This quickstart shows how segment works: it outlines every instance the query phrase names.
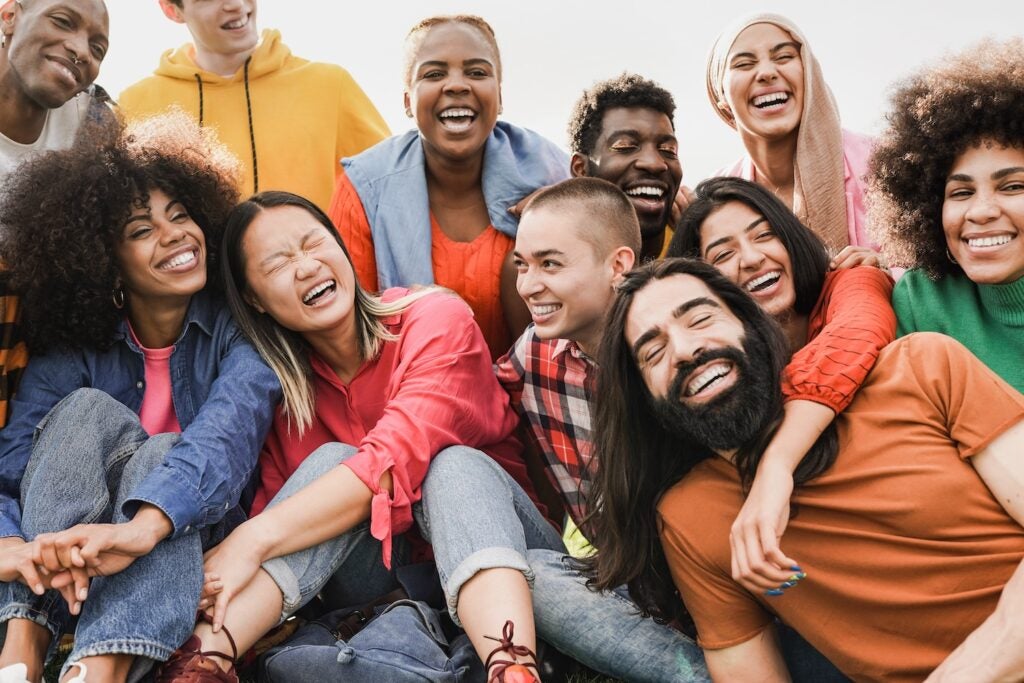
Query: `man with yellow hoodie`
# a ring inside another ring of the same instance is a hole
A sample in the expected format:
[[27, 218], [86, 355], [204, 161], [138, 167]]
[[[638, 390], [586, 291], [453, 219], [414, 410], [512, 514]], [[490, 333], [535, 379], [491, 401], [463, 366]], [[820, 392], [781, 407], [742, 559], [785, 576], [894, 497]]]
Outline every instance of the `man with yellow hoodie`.
[[379, 113], [350, 75], [339, 66], [308, 61], [293, 55], [276, 30], [265, 30], [260, 38], [256, 25], [256, 0], [158, 0], [166, 17], [186, 25], [194, 41], [164, 53], [155, 74], [125, 89], [118, 103], [128, 119], [154, 115], [175, 104], [194, 116], [201, 125], [215, 128], [221, 141], [227, 145], [243, 164], [242, 195], [270, 189], [287, 190], [305, 196], [327, 210], [341, 158], [359, 153], [388, 136], [389, 130]]

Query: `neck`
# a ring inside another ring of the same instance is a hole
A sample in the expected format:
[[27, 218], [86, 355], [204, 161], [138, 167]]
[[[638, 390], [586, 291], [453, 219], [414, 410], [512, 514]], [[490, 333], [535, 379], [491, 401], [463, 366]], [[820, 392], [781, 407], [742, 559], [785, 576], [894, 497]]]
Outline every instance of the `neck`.
[[223, 77], [232, 77], [242, 68], [246, 61], [254, 52], [255, 48], [244, 52], [229, 54], [221, 54], [206, 51], [196, 47], [194, 53], [194, 59], [197, 65], [205, 71], [213, 73]]
[[478, 154], [466, 160], [456, 161], [441, 159], [425, 149], [425, 156], [426, 176], [429, 196], [433, 199], [440, 197], [450, 198], [469, 197], [475, 198], [482, 192], [482, 172], [483, 150]]
[[791, 352], [795, 352], [801, 348], [807, 343], [808, 323], [809, 323], [808, 316], [789, 311], [775, 317], [787, 338]]
[[341, 381], [347, 383], [354, 377], [363, 363], [363, 359], [359, 348], [358, 337], [354, 324], [354, 320], [350, 317], [346, 322], [333, 329], [307, 333], [303, 333], [303, 337], [313, 349], [332, 369]]
[[661, 255], [664, 246], [665, 238], [665, 228], [663, 227], [657, 234], [648, 236], [642, 238], [640, 257], [641, 262], [645, 262], [658, 259]]
[[591, 360], [596, 360], [602, 334], [598, 330], [597, 332], [581, 336], [573, 340], [584, 354]]
[[4, 54], [0, 69], [0, 129], [0, 133], [15, 142], [22, 144], [30, 144], [38, 140], [46, 121], [48, 110], [29, 98], [16, 80]]
[[767, 140], [763, 138], [741, 134], [741, 138], [754, 166], [756, 182], [773, 192], [791, 208], [793, 195], [795, 176], [795, 160], [797, 141], [797, 130], [790, 135], [776, 140]]
[[128, 316], [133, 332], [140, 343], [147, 348], [164, 348], [175, 343], [182, 331], [191, 298], [187, 297], [183, 299], [167, 302], [138, 301], [130, 302]]

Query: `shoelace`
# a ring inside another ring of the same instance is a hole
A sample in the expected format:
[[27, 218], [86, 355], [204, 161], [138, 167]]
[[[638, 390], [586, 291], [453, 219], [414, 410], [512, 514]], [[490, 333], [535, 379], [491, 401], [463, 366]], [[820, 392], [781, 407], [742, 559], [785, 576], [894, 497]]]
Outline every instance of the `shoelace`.
[[[505, 679], [506, 671], [513, 667], [520, 667], [524, 669], [531, 667], [537, 672], [536, 655], [529, 647], [521, 645], [515, 645], [513, 641], [514, 631], [514, 623], [508, 619], [503, 626], [501, 639], [485, 635], [484, 637], [500, 644], [487, 657], [485, 663], [485, 669], [488, 673], [488, 681], [502, 683]], [[499, 653], [507, 653], [513, 657], [513, 661], [503, 660], [491, 660]], [[523, 664], [515, 661], [516, 657], [525, 657], [530, 656], [535, 662]], [[534, 680], [539, 680], [539, 675], [534, 675]]]

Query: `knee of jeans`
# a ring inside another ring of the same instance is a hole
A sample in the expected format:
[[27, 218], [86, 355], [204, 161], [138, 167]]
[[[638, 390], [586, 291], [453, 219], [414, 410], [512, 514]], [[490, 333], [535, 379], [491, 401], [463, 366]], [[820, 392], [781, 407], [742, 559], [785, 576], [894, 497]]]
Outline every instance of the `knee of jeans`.
[[113, 410], [129, 410], [127, 407], [102, 390], [87, 387], [78, 389], [67, 395], [55, 405], [37, 426], [37, 432], [45, 428], [48, 423], [59, 417], [72, 419], [88, 425], [97, 424], [94, 415]]
[[125, 465], [121, 478], [122, 485], [128, 485], [133, 487], [159, 466], [165, 459], [168, 451], [181, 440], [181, 435], [177, 433], [160, 433], [152, 436], [143, 443], [132, 455]]
[[479, 450], [465, 446], [451, 446], [440, 451], [431, 461], [423, 486], [423, 498], [432, 497], [431, 490], [440, 495], [451, 495], [455, 486], [468, 484], [485, 487], [497, 491], [496, 487], [501, 485], [501, 478], [495, 469], [500, 466], [491, 458]]

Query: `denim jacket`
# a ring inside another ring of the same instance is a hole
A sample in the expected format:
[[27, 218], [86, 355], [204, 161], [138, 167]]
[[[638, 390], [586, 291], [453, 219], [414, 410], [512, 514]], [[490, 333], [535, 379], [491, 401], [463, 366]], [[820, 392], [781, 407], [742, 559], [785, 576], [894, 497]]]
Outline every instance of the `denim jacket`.
[[[281, 394], [279, 380], [240, 333], [224, 304], [204, 293], [194, 296], [170, 359], [173, 404], [182, 432], [180, 441], [169, 451], [163, 464], [149, 475], [124, 505], [129, 516], [142, 503], [151, 503], [163, 511], [174, 524], [173, 537], [217, 522], [234, 506], [251, 476]], [[125, 320], [121, 322], [114, 344], [106, 350], [82, 349], [53, 351], [32, 357], [20, 383], [8, 425], [0, 432], [0, 537], [21, 535], [20, 483], [31, 453], [35, 428], [57, 403], [77, 389], [87, 387], [102, 390], [138, 414], [145, 389], [143, 353], [132, 338]]]

